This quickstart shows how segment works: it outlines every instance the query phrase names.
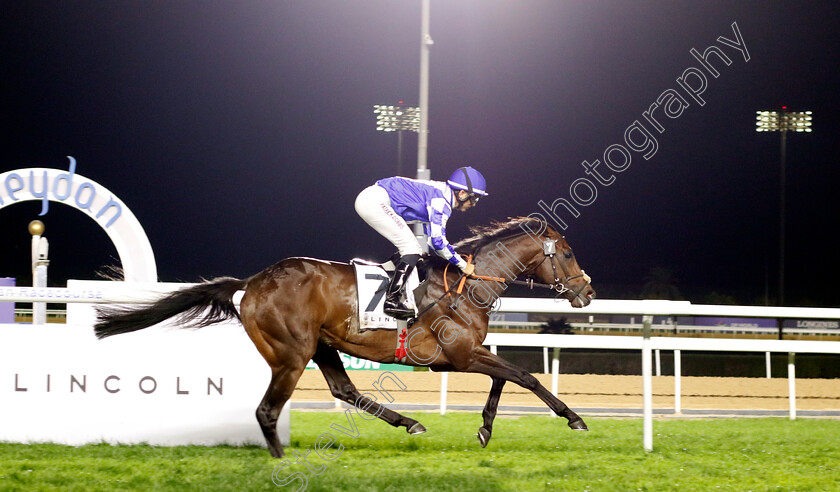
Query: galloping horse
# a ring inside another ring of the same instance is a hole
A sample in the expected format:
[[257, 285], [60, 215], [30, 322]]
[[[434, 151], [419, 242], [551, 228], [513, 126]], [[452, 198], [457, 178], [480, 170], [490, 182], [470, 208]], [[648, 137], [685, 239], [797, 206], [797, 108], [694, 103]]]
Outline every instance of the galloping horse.
[[[594, 294], [589, 277], [581, 270], [564, 237], [540, 219], [518, 218], [490, 227], [473, 229], [475, 236], [455, 244], [457, 250], [472, 255], [476, 274], [491, 274], [465, 279], [446, 267], [443, 261], [433, 261], [428, 273], [427, 288], [418, 305], [424, 306], [407, 333], [406, 357], [399, 361], [395, 355], [396, 337], [393, 330], [359, 330], [357, 293], [353, 265], [307, 258], [287, 258], [247, 279], [219, 278], [168, 294], [151, 305], [127, 309], [99, 307], [95, 334], [100, 338], [143, 329], [175, 316], [185, 326], [200, 327], [238, 317], [254, 344], [272, 370], [271, 382], [255, 413], [273, 457], [283, 457], [283, 449], [275, 430], [278, 417], [310, 359], [318, 364], [334, 397], [357, 406], [395, 427], [404, 427], [411, 435], [426, 431], [420, 423], [384, 407], [359, 392], [347, 376], [338, 352], [383, 363], [403, 362], [408, 365], [429, 367], [433, 370], [482, 373], [492, 377], [492, 387], [483, 412], [484, 424], [477, 433], [482, 448], [488, 444], [503, 385], [509, 380], [533, 392], [557, 414], [566, 418], [571, 429], [588, 430], [583, 420], [526, 371], [489, 352], [482, 344], [488, 331], [489, 311], [499, 295], [516, 276], [527, 276], [553, 289], [575, 307], [587, 306]], [[238, 313], [232, 300], [236, 291], [245, 290]], [[466, 288], [463, 294], [452, 292], [458, 284]]]

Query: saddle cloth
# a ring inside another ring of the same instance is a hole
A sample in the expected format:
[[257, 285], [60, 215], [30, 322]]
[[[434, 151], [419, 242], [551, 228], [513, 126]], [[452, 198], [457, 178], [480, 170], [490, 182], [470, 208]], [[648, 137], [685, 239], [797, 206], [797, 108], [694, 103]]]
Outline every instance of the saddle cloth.
[[[390, 261], [384, 264], [375, 263], [359, 259], [354, 259], [350, 262], [355, 268], [357, 290], [359, 325], [359, 330], [383, 329], [398, 330], [398, 320], [385, 314], [383, 309], [386, 292], [395, 266]], [[417, 311], [414, 296], [414, 289], [419, 286], [419, 277], [415, 268], [407, 280], [406, 290], [407, 304]]]

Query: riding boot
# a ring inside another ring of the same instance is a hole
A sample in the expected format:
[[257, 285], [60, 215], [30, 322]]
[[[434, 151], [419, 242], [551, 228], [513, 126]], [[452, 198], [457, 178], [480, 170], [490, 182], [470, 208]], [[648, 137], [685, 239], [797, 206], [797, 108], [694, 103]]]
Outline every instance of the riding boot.
[[384, 304], [384, 312], [388, 315], [403, 320], [407, 320], [414, 316], [415, 312], [404, 300], [404, 292], [407, 281], [419, 258], [419, 255], [407, 255], [401, 258], [394, 272], [394, 275], [387, 289]]

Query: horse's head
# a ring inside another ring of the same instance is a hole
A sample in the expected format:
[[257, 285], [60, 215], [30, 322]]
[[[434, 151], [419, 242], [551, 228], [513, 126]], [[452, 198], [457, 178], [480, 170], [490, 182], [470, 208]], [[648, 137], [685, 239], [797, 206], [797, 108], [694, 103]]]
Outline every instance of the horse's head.
[[586, 307], [596, 294], [590, 284], [591, 280], [579, 266], [565, 238], [544, 221], [530, 218], [514, 218], [505, 223], [498, 223], [491, 227], [472, 229], [476, 235], [455, 245], [457, 249], [471, 249], [476, 255], [480, 250], [484, 265], [479, 265], [495, 275], [506, 277], [528, 276], [556, 290], [558, 295], [570, 301], [573, 307]]
[[519, 226], [525, 234], [516, 242], [516, 246], [522, 250], [525, 269], [524, 273], [529, 275], [546, 284], [553, 286], [560, 296], [570, 301], [571, 305], [578, 308], [587, 306], [595, 296], [595, 291], [591, 285], [591, 279], [580, 267], [570, 247], [564, 237], [545, 222], [534, 219], [523, 219], [519, 222]]

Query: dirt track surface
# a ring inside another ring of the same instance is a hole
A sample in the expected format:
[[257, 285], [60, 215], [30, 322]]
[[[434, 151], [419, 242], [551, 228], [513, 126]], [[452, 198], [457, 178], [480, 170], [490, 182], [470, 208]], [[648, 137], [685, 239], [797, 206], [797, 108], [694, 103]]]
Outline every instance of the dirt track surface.
[[[788, 380], [784, 378], [741, 378], [681, 377], [681, 409], [696, 410], [716, 409], [735, 410], [789, 410]], [[570, 375], [559, 374], [559, 398], [572, 408], [642, 408], [642, 376]], [[440, 404], [441, 374], [429, 372], [393, 372], [407, 388], [402, 392], [395, 382], [384, 380], [380, 386], [389, 391], [397, 404]], [[796, 409], [801, 410], [840, 410], [840, 379], [797, 379], [796, 384]], [[473, 374], [449, 373], [447, 404], [452, 405], [484, 405], [491, 386], [490, 377]], [[301, 378], [292, 397], [292, 402], [316, 401], [323, 402], [334, 401], [319, 370], [307, 370]], [[653, 409], [672, 409], [674, 405], [674, 376], [653, 376]], [[499, 405], [544, 406], [542, 402], [530, 392], [512, 383], [507, 383]], [[361, 393], [374, 393], [379, 401], [383, 401], [373, 383], [379, 379], [383, 371], [347, 371]], [[534, 374], [546, 388], [551, 389], [551, 375]]]

